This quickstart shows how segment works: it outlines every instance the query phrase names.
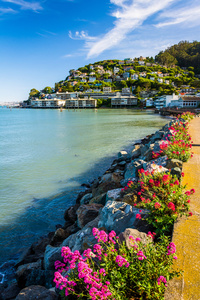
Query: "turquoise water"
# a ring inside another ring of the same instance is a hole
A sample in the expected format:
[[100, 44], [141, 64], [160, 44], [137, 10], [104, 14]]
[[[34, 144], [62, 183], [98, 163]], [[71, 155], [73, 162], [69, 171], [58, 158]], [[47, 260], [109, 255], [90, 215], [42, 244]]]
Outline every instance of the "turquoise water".
[[132, 110], [114, 110], [108, 109], [96, 110], [62, 110], [48, 110], [14, 109], [0, 108], [0, 245], [0, 263], [12, 257], [16, 258], [24, 247], [28, 246], [40, 236], [54, 229], [56, 224], [64, 224], [63, 211], [75, 202], [77, 194], [81, 189], [81, 183], [90, 181], [96, 177], [103, 174], [119, 151], [131, 146], [137, 140], [160, 129], [168, 120], [150, 112], [139, 112]]

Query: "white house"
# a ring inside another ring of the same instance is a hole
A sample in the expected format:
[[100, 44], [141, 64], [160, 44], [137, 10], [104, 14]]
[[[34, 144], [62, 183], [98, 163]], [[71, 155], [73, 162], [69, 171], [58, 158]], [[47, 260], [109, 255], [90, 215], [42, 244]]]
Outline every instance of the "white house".
[[170, 103], [174, 103], [174, 101], [178, 101], [179, 100], [179, 96], [174, 94], [174, 93], [171, 95], [164, 95], [160, 97], [157, 98], [154, 102], [154, 106], [158, 109], [165, 107], [168, 107], [173, 105]]
[[96, 77], [89, 77], [89, 82], [92, 82], [96, 81]]
[[146, 98], [146, 107], [152, 107], [154, 104], [154, 102], [152, 98], [148, 98], [147, 100]]
[[103, 87], [103, 92], [107, 92], [105, 93], [109, 92], [112, 92], [112, 88], [110, 87]]
[[122, 88], [122, 94], [130, 94], [130, 88]]
[[136, 74], [132, 74], [131, 77], [132, 80], [138, 80], [139, 77], [138, 74], [134, 73]]
[[114, 74], [115, 74], [119, 72], [120, 68], [116, 67], [115, 66], [113, 70]]
[[138, 61], [139, 65], [145, 65], [145, 62], [143, 61]]

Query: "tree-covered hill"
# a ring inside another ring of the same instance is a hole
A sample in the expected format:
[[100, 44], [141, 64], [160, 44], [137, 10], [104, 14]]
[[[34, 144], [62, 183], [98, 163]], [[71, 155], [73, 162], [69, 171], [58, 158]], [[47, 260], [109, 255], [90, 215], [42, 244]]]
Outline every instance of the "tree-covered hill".
[[161, 51], [155, 58], [155, 59], [158, 63], [170, 66], [176, 64], [182, 68], [183, 67], [193, 67], [196, 74], [198, 73], [199, 75], [200, 71], [200, 42], [194, 41], [195, 42], [182, 41], [170, 47], [165, 50], [166, 51]]

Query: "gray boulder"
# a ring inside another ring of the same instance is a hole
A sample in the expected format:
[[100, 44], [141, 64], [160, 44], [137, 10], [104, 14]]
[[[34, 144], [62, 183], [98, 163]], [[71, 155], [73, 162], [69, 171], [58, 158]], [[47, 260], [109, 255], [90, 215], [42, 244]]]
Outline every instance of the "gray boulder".
[[124, 232], [120, 233], [119, 238], [119, 242], [125, 242], [126, 246], [130, 249], [132, 244], [130, 241], [129, 236], [133, 236], [133, 238], [140, 238], [142, 243], [146, 245], [147, 244], [153, 241], [152, 240], [150, 237], [148, 237], [146, 233], [138, 231], [138, 230], [130, 228], [126, 228]]
[[123, 178], [122, 174], [121, 176], [121, 171], [117, 172], [116, 170], [113, 174], [112, 172], [111, 180], [112, 178], [112, 181], [118, 184], [120, 184], [120, 183]]
[[77, 211], [77, 223], [78, 227], [82, 229], [86, 224], [95, 219], [98, 216], [99, 210], [104, 206], [100, 204], [92, 203], [94, 204], [82, 205], [80, 206]]
[[17, 283], [18, 282], [14, 282], [12, 283], [8, 286], [8, 287], [4, 289], [3, 287], [2, 291], [3, 290], [1, 294], [0, 292], [0, 299], [3, 300], [7, 300], [16, 299], [16, 297], [19, 293], [21, 289], [19, 287]]
[[58, 297], [55, 292], [49, 290], [42, 286], [38, 285], [33, 285], [21, 290], [21, 291], [16, 298], [16, 300], [53, 300], [57, 300], [58, 298]]
[[126, 159], [128, 155], [129, 154], [125, 151], [120, 151], [118, 154], [118, 158], [122, 158], [122, 157]]
[[89, 202], [93, 197], [92, 193], [89, 193], [85, 195], [81, 198], [80, 202], [81, 206], [83, 204], [88, 204]]
[[94, 197], [96, 197], [102, 194], [107, 192], [108, 190], [115, 189], [121, 187], [121, 186], [120, 182], [108, 181], [104, 181], [106, 182], [102, 182], [97, 188], [92, 189], [93, 198]]
[[72, 251], [78, 250], [82, 253], [85, 249], [90, 248], [95, 244], [96, 244], [97, 240], [94, 237], [92, 233], [92, 229], [95, 227], [98, 227], [99, 217], [99, 216], [87, 224], [83, 229], [72, 235], [67, 238], [62, 244], [62, 246], [68, 246], [71, 250]]
[[163, 131], [158, 131], [150, 138], [151, 142], [155, 142], [154, 141], [162, 139], [164, 134], [166, 133]]
[[47, 245], [44, 257], [44, 264], [45, 270], [55, 270], [55, 269], [54, 265], [55, 261], [60, 260], [61, 262], [62, 258], [61, 255], [61, 251], [62, 247], [55, 247], [48, 245]]
[[69, 232], [68, 231], [61, 228], [59, 228], [55, 231], [54, 235], [51, 240], [50, 244], [52, 245], [56, 245], [56, 244], [61, 242], [66, 239], [69, 235]]
[[[102, 210], [100, 214], [100, 219], [98, 225], [98, 227], [104, 227], [109, 231], [113, 230], [118, 234], [124, 231], [127, 227], [134, 228], [134, 223], [136, 220], [136, 214], [141, 214], [138, 209], [124, 202], [108, 201]], [[142, 211], [143, 215], [147, 213], [147, 211], [143, 210]]]
[[106, 197], [106, 202], [111, 201], [116, 201], [122, 198], [121, 195], [121, 188], [117, 188], [119, 189], [114, 189], [107, 192]]
[[122, 187], [128, 186], [127, 185], [129, 181], [137, 181], [135, 177], [131, 178], [129, 178], [121, 180], [120, 184], [121, 184]]
[[177, 168], [172, 168], [171, 170], [171, 174], [174, 175], [176, 175], [179, 180], [181, 179], [181, 175], [182, 171], [180, 168], [176, 167]]
[[24, 287], [26, 286], [26, 282], [29, 274], [30, 274], [35, 270], [41, 270], [42, 265], [42, 261], [40, 260], [37, 262], [35, 262], [19, 266], [16, 272], [16, 277], [19, 287], [23, 288]]
[[149, 162], [143, 164], [143, 169], [149, 172], [152, 172], [154, 170], [156, 172], [166, 172], [169, 170], [166, 168], [167, 160], [167, 156], [165, 156], [161, 157], [157, 158], [159, 159], [155, 159]]
[[100, 204], [102, 204], [104, 206], [106, 202], [106, 193], [104, 193], [96, 197], [94, 197], [90, 200], [89, 204], [95, 203]]
[[127, 179], [136, 178], [138, 174], [138, 170], [142, 168], [144, 163], [145, 163], [145, 161], [141, 159], [136, 159], [138, 160], [135, 160], [128, 164], [126, 169], [125, 171], [124, 178]]
[[132, 160], [139, 157], [141, 154], [141, 150], [144, 146], [141, 144], [139, 145], [134, 145], [134, 147], [131, 153]]
[[169, 169], [176, 168], [180, 168], [181, 170], [183, 166], [183, 162], [177, 159], [171, 159], [167, 160], [166, 168], [167, 167]]
[[141, 147], [141, 157], [143, 157], [145, 153], [146, 153], [149, 148], [149, 145], [145, 144], [147, 145], [143, 145], [143, 147]]

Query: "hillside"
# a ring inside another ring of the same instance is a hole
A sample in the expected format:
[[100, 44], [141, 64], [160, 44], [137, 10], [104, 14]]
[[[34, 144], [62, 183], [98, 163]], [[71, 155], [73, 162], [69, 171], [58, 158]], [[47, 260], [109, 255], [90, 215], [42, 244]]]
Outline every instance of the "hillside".
[[123, 60], [105, 60], [86, 65], [77, 69], [78, 70], [73, 69], [69, 71], [69, 75], [65, 79], [55, 83], [54, 87], [47, 86], [43, 90], [39, 91], [35, 88], [30, 90], [29, 99], [33, 97], [38, 97], [42, 99], [47, 97], [51, 94], [66, 92], [90, 92], [100, 93], [107, 87], [114, 92], [121, 91], [127, 88], [126, 92], [132, 93], [139, 97], [144, 97], [167, 94], [178, 93], [181, 88], [190, 87], [196, 89], [200, 89], [200, 80], [194, 75], [200, 73], [200, 42], [195, 42], [191, 43], [187, 42], [181, 42], [177, 45], [172, 46], [164, 51], [160, 52], [155, 58], [155, 60], [151, 57], [127, 58]]
[[200, 42], [195, 41], [190, 43], [191, 42], [186, 41], [182, 41], [168, 48], [164, 51], [161, 51], [155, 58], [156, 61], [161, 64], [165, 64], [169, 65], [176, 64], [182, 68], [183, 67], [193, 67], [196, 74], [200, 74]]

